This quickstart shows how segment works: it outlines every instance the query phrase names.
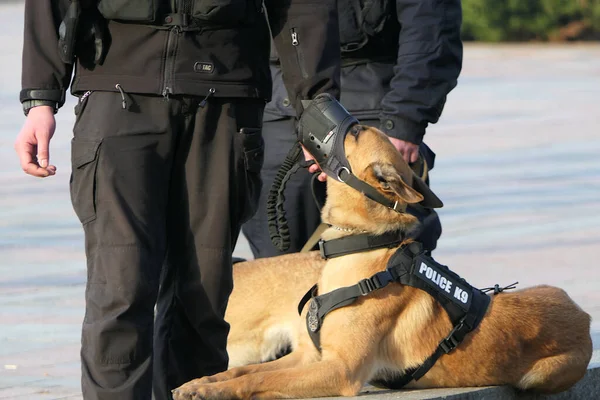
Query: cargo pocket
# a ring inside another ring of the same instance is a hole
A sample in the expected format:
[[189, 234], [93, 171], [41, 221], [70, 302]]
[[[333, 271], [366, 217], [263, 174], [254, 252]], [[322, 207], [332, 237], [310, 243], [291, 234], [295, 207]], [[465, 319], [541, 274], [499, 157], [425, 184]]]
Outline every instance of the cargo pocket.
[[243, 154], [241, 160], [243, 164], [244, 186], [244, 195], [245, 200], [240, 204], [245, 204], [239, 216], [241, 224], [247, 221], [256, 213], [258, 208], [262, 186], [261, 170], [264, 162], [264, 140], [262, 136], [262, 130], [259, 128], [243, 128], [238, 132], [241, 138]]
[[256, 0], [195, 0], [192, 12], [193, 17], [209, 23], [229, 25], [238, 23], [251, 21], [256, 12], [255, 7]]
[[96, 178], [98, 159], [98, 155], [101, 143], [101, 140], [85, 140], [74, 138], [71, 144], [71, 157], [72, 169], [70, 183], [70, 191], [72, 204], [75, 212], [80, 221], [84, 225], [92, 221], [96, 218]]
[[151, 22], [155, 21], [159, 0], [101, 0], [98, 4], [98, 9], [103, 16], [109, 20], [117, 20], [143, 22]]

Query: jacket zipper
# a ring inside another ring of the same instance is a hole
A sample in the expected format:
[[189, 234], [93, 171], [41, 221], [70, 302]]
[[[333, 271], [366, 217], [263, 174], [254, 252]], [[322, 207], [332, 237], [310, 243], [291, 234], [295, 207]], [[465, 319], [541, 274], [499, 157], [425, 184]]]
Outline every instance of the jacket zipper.
[[75, 115], [79, 115], [81, 109], [88, 98], [92, 93], [92, 91], [88, 90], [80, 97], [75, 107], [74, 106], [74, 111]]
[[299, 39], [298, 34], [296, 30], [296, 28], [292, 28], [291, 31], [291, 35], [292, 45], [295, 47], [296, 51], [297, 58], [300, 70], [303, 78], [307, 78], [308, 74], [305, 68], [304, 63], [304, 57], [302, 52], [299, 46]]
[[172, 94], [172, 89], [171, 84], [173, 71], [174, 67], [175, 57], [175, 51], [177, 43], [177, 38], [180, 34], [180, 30], [179, 26], [175, 26], [169, 30], [168, 34], [165, 64], [162, 94], [166, 101], [169, 99], [169, 95]]
[[182, 4], [181, 11], [183, 14], [187, 14], [191, 16], [192, 12], [192, 0], [182, 0]]

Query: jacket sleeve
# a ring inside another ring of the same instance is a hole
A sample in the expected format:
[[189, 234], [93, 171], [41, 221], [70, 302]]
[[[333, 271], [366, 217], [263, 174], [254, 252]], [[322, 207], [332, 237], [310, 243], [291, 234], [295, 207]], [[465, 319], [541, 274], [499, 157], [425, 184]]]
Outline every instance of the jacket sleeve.
[[380, 120], [381, 130], [390, 136], [417, 144], [421, 143], [428, 124], [437, 122], [443, 110], [448, 93], [455, 87], [462, 67], [463, 50], [460, 35], [462, 20], [461, 0], [396, 0], [397, 17], [401, 26], [400, 30], [397, 61], [391, 83], [391, 89], [382, 100]]
[[72, 65], [63, 63], [60, 58], [58, 50], [58, 29], [69, 4], [69, 0], [26, 0], [25, 4], [23, 49], [22, 56], [22, 89], [20, 95], [20, 101], [31, 100], [47, 100], [56, 101], [60, 107], [64, 104], [66, 91], [70, 82], [72, 71]]
[[339, 30], [337, 14], [337, 0], [265, 0], [265, 5], [275, 46], [280, 59], [284, 82], [291, 101], [296, 110], [296, 115], [300, 115], [303, 109], [300, 100], [308, 100], [313, 98], [318, 94], [327, 92], [339, 99], [340, 91], [340, 49]]

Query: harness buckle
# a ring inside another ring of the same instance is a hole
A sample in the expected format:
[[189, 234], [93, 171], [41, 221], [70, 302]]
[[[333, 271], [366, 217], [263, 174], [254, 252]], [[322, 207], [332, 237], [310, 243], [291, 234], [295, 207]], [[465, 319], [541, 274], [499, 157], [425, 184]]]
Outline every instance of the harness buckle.
[[439, 347], [447, 354], [451, 352], [462, 342], [462, 338], [455, 337], [456, 334], [460, 332], [462, 335], [462, 330], [465, 326], [464, 322], [460, 322], [450, 333], [450, 334], [439, 343]]
[[404, 213], [406, 210], [406, 205], [404, 204], [399, 204], [398, 201], [395, 201], [395, 202], [391, 208], [392, 209], [397, 212], [400, 213]]
[[320, 239], [318, 243], [319, 249], [320, 254], [321, 258], [325, 259], [328, 257], [326, 257], [324, 245], [325, 241], [322, 239]]
[[364, 296], [375, 290], [380, 288], [383, 287], [378, 277], [379, 276], [375, 276], [361, 280], [358, 284], [362, 296]]

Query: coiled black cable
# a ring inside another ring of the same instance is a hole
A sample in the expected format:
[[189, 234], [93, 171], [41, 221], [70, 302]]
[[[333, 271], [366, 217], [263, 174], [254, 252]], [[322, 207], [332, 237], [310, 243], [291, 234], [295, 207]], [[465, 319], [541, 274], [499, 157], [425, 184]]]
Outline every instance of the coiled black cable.
[[287, 155], [274, 180], [267, 199], [267, 217], [269, 233], [273, 245], [280, 251], [286, 251], [290, 245], [290, 235], [288, 223], [285, 215], [284, 204], [285, 199], [284, 192], [287, 182], [290, 178], [302, 165], [297, 162], [302, 153], [302, 148], [299, 142], [297, 142], [290, 150]]

